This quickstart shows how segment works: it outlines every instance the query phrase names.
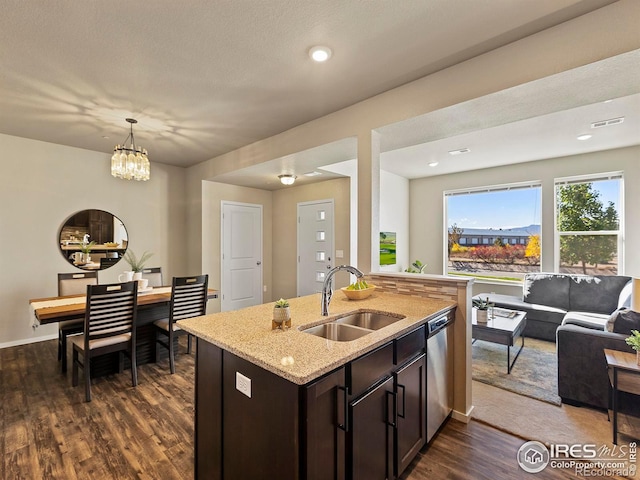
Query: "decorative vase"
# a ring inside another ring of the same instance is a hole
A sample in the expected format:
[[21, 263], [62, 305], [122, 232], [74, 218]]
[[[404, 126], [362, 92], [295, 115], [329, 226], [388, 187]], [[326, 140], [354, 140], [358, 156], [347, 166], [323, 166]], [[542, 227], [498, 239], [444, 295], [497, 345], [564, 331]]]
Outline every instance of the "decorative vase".
[[274, 307], [273, 314], [273, 324], [281, 328], [290, 327], [290, 307]]
[[132, 280], [137, 281], [142, 279], [142, 272], [134, 272], [133, 275]]
[[488, 319], [488, 310], [484, 309], [485, 310], [477, 309], [476, 310], [476, 317], [477, 323], [487, 323]]

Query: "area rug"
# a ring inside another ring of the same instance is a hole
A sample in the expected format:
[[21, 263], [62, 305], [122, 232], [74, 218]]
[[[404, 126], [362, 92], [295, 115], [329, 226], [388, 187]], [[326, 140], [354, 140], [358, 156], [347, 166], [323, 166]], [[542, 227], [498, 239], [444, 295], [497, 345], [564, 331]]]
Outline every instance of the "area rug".
[[[561, 400], [557, 393], [557, 363], [555, 347], [555, 343], [536, 339], [526, 338], [525, 345], [510, 374], [507, 374], [507, 346], [478, 340], [472, 345], [473, 359], [473, 380], [549, 403], [557, 406], [561, 406]], [[512, 349], [512, 359], [520, 345], [520, 340]]]

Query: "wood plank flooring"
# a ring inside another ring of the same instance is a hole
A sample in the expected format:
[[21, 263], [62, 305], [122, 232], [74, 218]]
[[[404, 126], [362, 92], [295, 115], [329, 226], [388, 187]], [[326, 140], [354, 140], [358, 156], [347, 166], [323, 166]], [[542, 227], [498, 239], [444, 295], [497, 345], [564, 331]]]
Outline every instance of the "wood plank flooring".
[[[194, 355], [178, 355], [175, 375], [169, 375], [168, 360], [139, 367], [139, 386], [132, 388], [129, 372], [94, 380], [92, 387], [93, 402], [85, 403], [83, 386], [71, 387], [70, 372], [67, 377], [61, 374], [56, 359], [56, 340], [0, 349], [0, 480], [77, 479], [133, 479], [152, 480], [193, 479]], [[516, 462], [516, 452], [524, 441], [475, 421], [467, 425], [453, 420], [448, 422], [432, 444], [420, 453], [403, 476], [402, 480], [475, 479], [561, 479], [576, 478], [570, 472], [548, 469], [533, 476], [520, 470]]]

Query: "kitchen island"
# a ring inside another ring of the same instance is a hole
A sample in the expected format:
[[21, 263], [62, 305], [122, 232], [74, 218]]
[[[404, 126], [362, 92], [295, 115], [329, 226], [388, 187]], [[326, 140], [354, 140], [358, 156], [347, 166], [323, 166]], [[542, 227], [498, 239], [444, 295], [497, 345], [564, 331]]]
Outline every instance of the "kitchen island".
[[[369, 478], [395, 478], [426, 442], [426, 322], [437, 317], [454, 319], [456, 303], [446, 299], [420, 298], [376, 291], [368, 300], [348, 301], [339, 291], [334, 294], [328, 318], [320, 316], [320, 294], [290, 300], [292, 328], [285, 330], [271, 330], [273, 303], [180, 321], [179, 325], [198, 338], [196, 366], [195, 477], [203, 479], [267, 478], [290, 479]], [[351, 341], [331, 341], [300, 330], [358, 311], [381, 312], [400, 318], [392, 324]]]

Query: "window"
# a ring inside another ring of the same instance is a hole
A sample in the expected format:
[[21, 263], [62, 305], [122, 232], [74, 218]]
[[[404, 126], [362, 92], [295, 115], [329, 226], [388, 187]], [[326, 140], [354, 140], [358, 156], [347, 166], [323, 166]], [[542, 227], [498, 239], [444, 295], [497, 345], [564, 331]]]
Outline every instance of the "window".
[[[447, 255], [444, 268], [445, 274], [470, 276], [498, 281], [521, 281], [525, 273], [540, 271], [541, 182], [527, 182], [518, 184], [494, 186], [474, 189], [445, 192], [445, 217], [447, 232]], [[462, 241], [465, 237], [471, 241]]]
[[601, 275], [617, 275], [621, 263], [622, 241], [622, 228], [621, 224], [623, 179], [620, 172], [600, 175], [559, 179], [555, 181], [556, 208], [555, 225], [556, 271], [563, 273], [571, 273]]

